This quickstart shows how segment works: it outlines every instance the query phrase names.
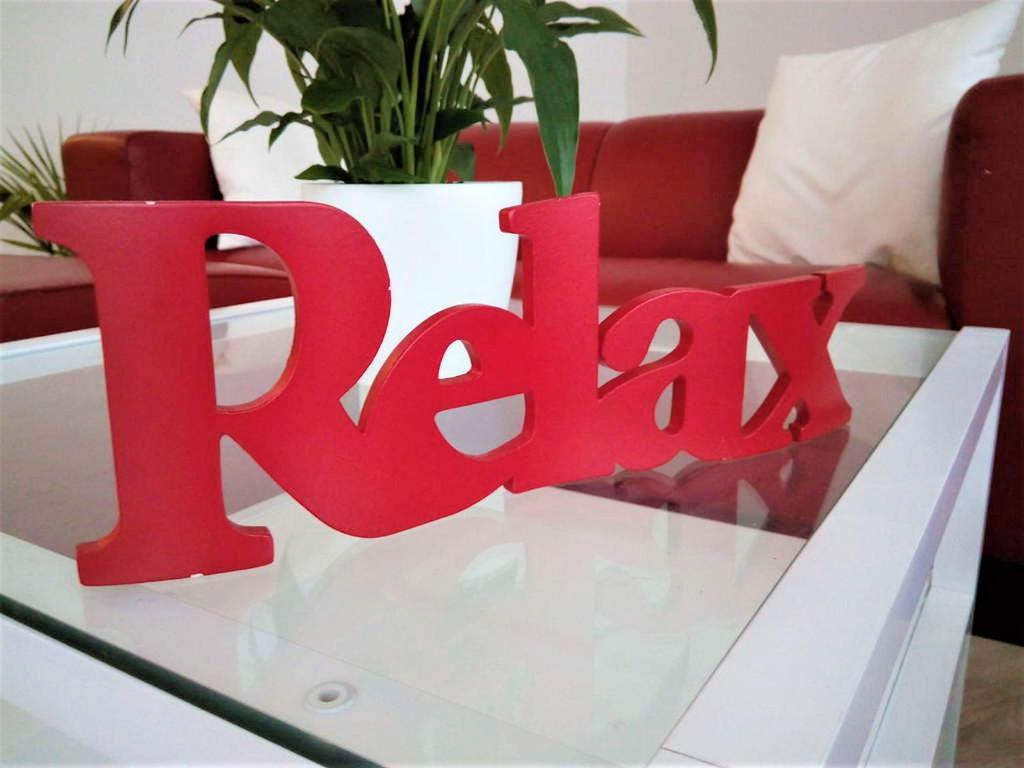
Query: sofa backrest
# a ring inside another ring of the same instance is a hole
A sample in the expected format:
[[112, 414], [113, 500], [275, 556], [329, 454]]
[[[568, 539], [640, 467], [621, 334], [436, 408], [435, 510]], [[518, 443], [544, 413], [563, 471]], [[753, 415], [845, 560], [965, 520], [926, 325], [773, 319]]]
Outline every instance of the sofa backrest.
[[[459, 140], [473, 144], [476, 152], [476, 181], [500, 181], [517, 180], [523, 183], [524, 203], [555, 197], [554, 189], [536, 123], [512, 123], [504, 147], [500, 147], [500, 132], [497, 126], [473, 127], [462, 132]], [[579, 148], [577, 154], [577, 168], [573, 192], [590, 191], [594, 165], [606, 134], [612, 124], [605, 122], [590, 122], [581, 125]]]
[[62, 158], [69, 198], [73, 200], [196, 200], [219, 199], [220, 194], [211, 163], [208, 144], [202, 134], [164, 131], [107, 131], [72, 135], [62, 145]]
[[[574, 191], [595, 191], [602, 197], [601, 256], [682, 258], [723, 261], [732, 210], [753, 144], [762, 111], [747, 111], [657, 116], [632, 119], [617, 123], [586, 123], [582, 124]], [[468, 129], [462, 136], [477, 148], [477, 180], [520, 180], [524, 182], [524, 200], [530, 201], [553, 196], [553, 188], [536, 125], [525, 123], [512, 125], [504, 148], [498, 153], [499, 131], [494, 127]]]
[[602, 255], [625, 257], [662, 257], [720, 261], [725, 260], [727, 236], [741, 180], [752, 149], [762, 112], [761, 111], [671, 115], [630, 119], [612, 126], [605, 137], [593, 173], [591, 190], [600, 194], [602, 202]]

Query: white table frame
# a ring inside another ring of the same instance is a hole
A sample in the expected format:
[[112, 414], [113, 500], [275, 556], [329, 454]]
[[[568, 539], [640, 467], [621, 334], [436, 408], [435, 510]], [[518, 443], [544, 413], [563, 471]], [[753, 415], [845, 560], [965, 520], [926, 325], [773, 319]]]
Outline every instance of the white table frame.
[[[670, 763], [677, 756], [721, 766], [745, 764], [931, 764], [949, 758], [947, 707], [959, 708], [957, 681], [972, 613], [1001, 396], [1008, 332], [968, 327], [962, 330], [771, 595], [664, 744], [661, 759]], [[835, 340], [841, 345], [848, 341], [841, 325]], [[958, 712], [950, 718], [954, 735]]]

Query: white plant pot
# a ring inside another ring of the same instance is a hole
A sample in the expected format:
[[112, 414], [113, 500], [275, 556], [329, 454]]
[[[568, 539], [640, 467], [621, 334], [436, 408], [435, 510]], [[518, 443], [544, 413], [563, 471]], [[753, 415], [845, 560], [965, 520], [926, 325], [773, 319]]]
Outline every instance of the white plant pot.
[[[390, 277], [391, 314], [381, 348], [359, 382], [368, 386], [397, 344], [420, 323], [441, 310], [456, 305], [473, 303], [508, 308], [516, 262], [518, 236], [500, 232], [498, 215], [501, 209], [519, 204], [523, 198], [521, 182], [487, 182], [452, 184], [351, 184], [314, 182], [301, 185], [303, 200], [336, 206], [355, 218], [368, 231], [380, 249]], [[443, 378], [469, 370], [468, 357], [460, 345], [446, 353], [439, 372]]]

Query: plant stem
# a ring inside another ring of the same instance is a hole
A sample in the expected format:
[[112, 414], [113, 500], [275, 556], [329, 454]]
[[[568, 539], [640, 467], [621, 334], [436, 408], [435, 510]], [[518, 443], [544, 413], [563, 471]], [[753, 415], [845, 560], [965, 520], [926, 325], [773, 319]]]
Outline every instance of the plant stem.
[[402, 66], [400, 74], [400, 98], [394, 108], [399, 125], [399, 134], [411, 141], [402, 146], [403, 162], [403, 169], [410, 174], [415, 174], [415, 149], [412, 143], [415, 139], [415, 126], [408, 123], [403, 112], [403, 108], [409, 97], [410, 85], [405, 47], [401, 27], [401, 20], [393, 3], [388, 0], [383, 2], [385, 9], [385, 21], [387, 26], [391, 30], [402, 59]]
[[[409, 97], [405, 105], [405, 125], [408, 138], [415, 140], [416, 117], [420, 62], [426, 34], [431, 22], [434, 10], [438, 7], [436, 3], [428, 3], [426, 11], [416, 38], [411, 66], [411, 81], [409, 91]], [[414, 166], [413, 172], [417, 171]]]

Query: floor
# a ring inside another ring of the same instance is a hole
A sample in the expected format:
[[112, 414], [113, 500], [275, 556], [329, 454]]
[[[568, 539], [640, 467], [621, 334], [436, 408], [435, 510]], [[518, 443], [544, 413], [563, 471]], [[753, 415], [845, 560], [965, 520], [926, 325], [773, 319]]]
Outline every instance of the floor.
[[1024, 647], [994, 641], [975, 636], [971, 638], [970, 650], [958, 738], [957, 765], [962, 767], [1019, 768], [1024, 764]]

